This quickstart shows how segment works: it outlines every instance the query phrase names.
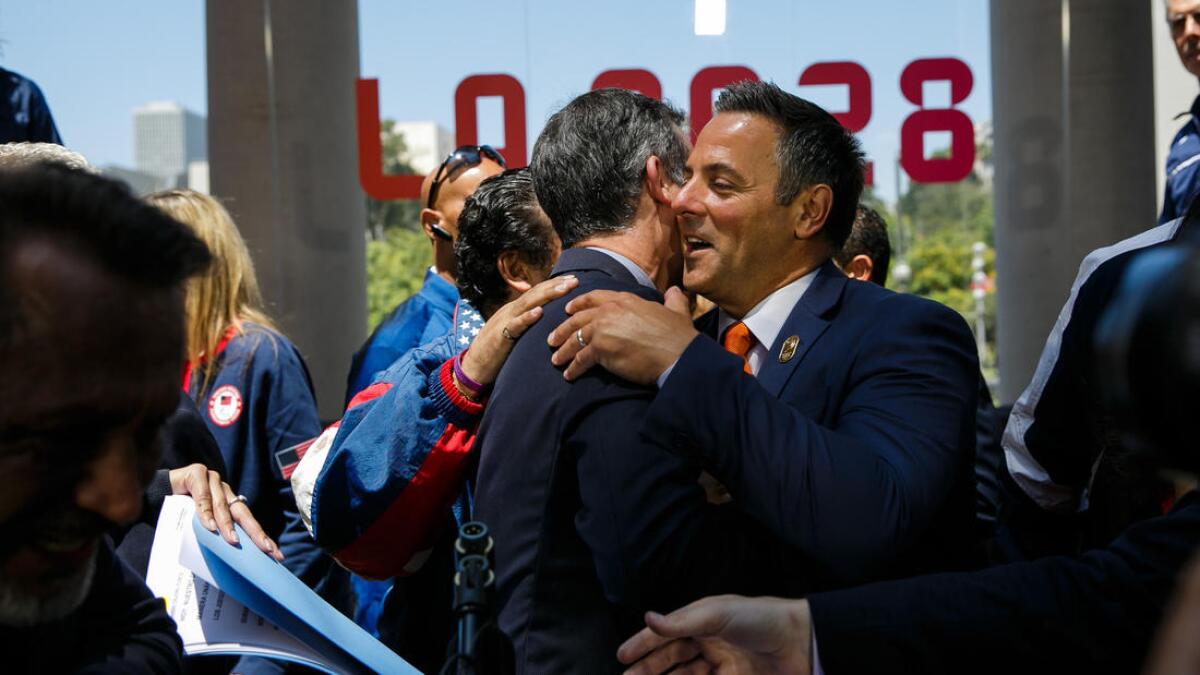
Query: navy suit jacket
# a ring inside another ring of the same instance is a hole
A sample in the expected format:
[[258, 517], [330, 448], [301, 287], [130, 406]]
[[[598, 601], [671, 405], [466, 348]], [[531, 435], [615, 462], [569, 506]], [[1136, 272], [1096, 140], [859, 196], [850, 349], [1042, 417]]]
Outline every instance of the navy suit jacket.
[[[742, 372], [743, 362], [708, 337], [698, 336], [679, 359], [642, 422], [645, 437], [695, 457], [728, 488], [736, 504], [803, 554], [819, 576], [810, 579], [812, 589], [969, 566], [972, 549], [974, 428], [978, 386], [978, 360], [972, 335], [960, 315], [938, 303], [863, 283], [854, 283], [827, 261], [791, 313], [756, 378]], [[799, 340], [793, 356], [784, 359], [780, 348], [793, 335]]]
[[621, 642], [643, 625], [641, 614], [645, 609], [669, 610], [705, 595], [730, 591], [749, 594], [802, 592], [805, 575], [797, 557], [736, 508], [709, 506], [697, 481], [701, 469], [696, 461], [640, 437], [641, 423], [656, 393], [653, 388], [633, 385], [597, 367], [572, 384], [551, 363], [546, 337], [566, 316], [564, 306], [573, 297], [594, 289], [628, 291], [659, 302], [662, 295], [639, 284], [621, 264], [602, 252], [584, 249], [564, 250], [553, 274], [575, 273], [581, 283], [569, 296], [547, 304], [543, 318], [522, 336], [499, 376], [479, 429], [480, 452], [474, 516], [488, 524], [494, 537], [500, 627], [513, 639], [518, 672], [621, 672], [614, 653]]
[[931, 575], [812, 595], [809, 600], [822, 668], [830, 675], [880, 672], [924, 675], [969, 673], [1139, 673], [1155, 632], [1185, 564], [1194, 555], [1200, 536], [1200, 495], [1194, 491], [1180, 499], [1169, 514], [1134, 524], [1109, 545], [1075, 558], [1056, 556], [969, 573]]

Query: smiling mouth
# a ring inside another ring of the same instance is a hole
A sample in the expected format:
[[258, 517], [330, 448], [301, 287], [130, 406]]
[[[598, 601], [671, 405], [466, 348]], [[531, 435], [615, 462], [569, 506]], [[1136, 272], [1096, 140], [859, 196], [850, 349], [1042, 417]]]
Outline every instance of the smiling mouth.
[[704, 250], [712, 249], [712, 244], [704, 240], [694, 237], [684, 237], [685, 250], [687, 254], [695, 253]]

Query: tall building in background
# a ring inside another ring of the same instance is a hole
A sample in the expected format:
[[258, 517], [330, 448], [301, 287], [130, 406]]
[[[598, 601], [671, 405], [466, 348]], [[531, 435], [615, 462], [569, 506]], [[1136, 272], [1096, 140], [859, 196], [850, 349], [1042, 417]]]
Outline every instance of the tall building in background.
[[[155, 176], [163, 180], [163, 187], [181, 187], [189, 185], [189, 165], [195, 162], [207, 162], [207, 131], [205, 118], [184, 108], [176, 102], [153, 102], [137, 108], [133, 112], [135, 165], [138, 172]], [[203, 181], [207, 185], [207, 175]]]
[[454, 135], [433, 121], [416, 121], [414, 122], [396, 122], [393, 129], [402, 136], [407, 150], [404, 158], [417, 174], [422, 175], [433, 171], [454, 148]]

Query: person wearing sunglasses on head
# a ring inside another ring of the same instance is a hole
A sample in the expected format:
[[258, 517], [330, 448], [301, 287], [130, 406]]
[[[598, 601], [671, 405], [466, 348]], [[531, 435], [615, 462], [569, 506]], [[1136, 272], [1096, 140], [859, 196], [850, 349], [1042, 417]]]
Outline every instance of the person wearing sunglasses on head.
[[345, 400], [347, 404], [359, 392], [371, 384], [375, 377], [410, 350], [448, 333], [459, 296], [455, 283], [457, 270], [453, 250], [459, 216], [466, 200], [484, 179], [500, 173], [506, 168], [505, 160], [498, 151], [487, 145], [463, 145], [451, 152], [437, 168], [426, 177], [422, 185], [420, 223], [431, 243], [434, 264], [426, 273], [421, 291], [398, 306], [382, 320], [352, 360]]

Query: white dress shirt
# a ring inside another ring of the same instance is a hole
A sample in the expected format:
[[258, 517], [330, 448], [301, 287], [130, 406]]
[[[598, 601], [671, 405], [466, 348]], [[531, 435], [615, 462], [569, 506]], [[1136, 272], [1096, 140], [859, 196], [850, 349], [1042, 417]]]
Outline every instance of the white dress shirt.
[[[796, 305], [810, 286], [820, 267], [771, 293], [750, 310], [741, 320], [746, 325], [754, 339], [754, 343], [747, 356], [747, 361], [753, 374], [757, 375], [771, 352], [779, 333]], [[738, 321], [724, 310], [719, 308], [717, 340], [721, 340], [725, 330]], [[678, 360], [657, 377], [657, 384], [659, 388], [663, 386]]]

